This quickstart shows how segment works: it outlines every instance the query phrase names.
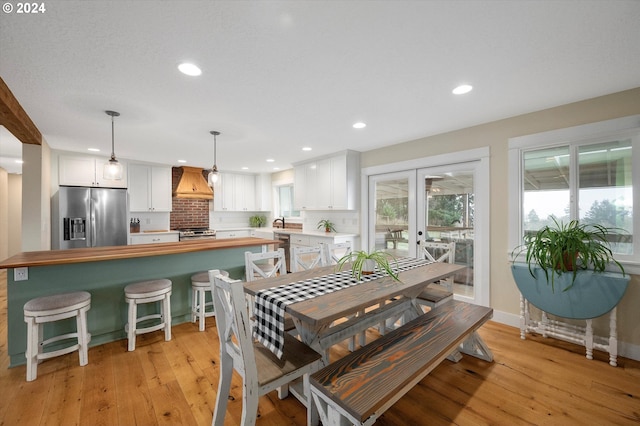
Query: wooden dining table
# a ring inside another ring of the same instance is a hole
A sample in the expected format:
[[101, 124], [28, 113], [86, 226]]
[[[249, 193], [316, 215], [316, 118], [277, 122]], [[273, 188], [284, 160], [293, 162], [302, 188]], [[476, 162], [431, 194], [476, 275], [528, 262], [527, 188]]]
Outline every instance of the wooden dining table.
[[[371, 327], [382, 325], [381, 332], [385, 332], [384, 325], [390, 325], [401, 319], [406, 322], [424, 313], [416, 298], [427, 286], [463, 270], [465, 266], [434, 262], [399, 273], [400, 282], [385, 276], [302, 301], [286, 305], [285, 312], [291, 315], [301, 340], [324, 355], [325, 363], [328, 363], [328, 348], [346, 339], [359, 334]], [[245, 283], [245, 292], [254, 297], [262, 290], [334, 274], [337, 266], [327, 266]]]

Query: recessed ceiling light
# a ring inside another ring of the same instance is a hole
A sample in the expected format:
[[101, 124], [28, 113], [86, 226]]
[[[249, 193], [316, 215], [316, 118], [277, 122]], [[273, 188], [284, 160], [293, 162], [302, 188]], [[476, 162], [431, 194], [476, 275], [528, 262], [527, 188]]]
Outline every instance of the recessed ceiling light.
[[100, 150], [101, 149], [93, 148], [88, 148], [88, 151], [95, 152], [99, 152]]
[[201, 72], [200, 68], [193, 64], [189, 63], [183, 63], [178, 66], [179, 70], [183, 73], [190, 76], [197, 76], [201, 75], [202, 71]]
[[249, 168], [245, 166], [240, 169], [244, 170], [248, 170]]
[[188, 161], [184, 160], [180, 160], [180, 159], [176, 161], [179, 163], [185, 163]]
[[15, 160], [15, 163], [22, 164], [25, 162], [22, 160]]
[[366, 123], [362, 122], [358, 122], [353, 124], [353, 128], [357, 129], [361, 129], [366, 127]]
[[303, 147], [302, 150], [305, 151], [310, 151], [313, 149], [310, 147]]
[[266, 162], [274, 162], [275, 160], [271, 158], [267, 159], [266, 158]]
[[465, 85], [461, 85], [453, 89], [452, 93], [455, 94], [459, 95], [461, 94], [465, 94], [471, 91], [474, 88], [470, 85], [469, 85], [463, 84]]
[[278, 167], [274, 167], [273, 170], [280, 170], [280, 168]]

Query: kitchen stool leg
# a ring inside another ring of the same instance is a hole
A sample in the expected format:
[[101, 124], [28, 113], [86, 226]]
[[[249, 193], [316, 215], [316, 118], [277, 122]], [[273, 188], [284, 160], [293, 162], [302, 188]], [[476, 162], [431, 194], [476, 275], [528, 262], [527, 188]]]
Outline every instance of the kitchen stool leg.
[[135, 343], [136, 338], [136, 334], [137, 306], [134, 300], [129, 300], [128, 303], [129, 304], [128, 311], [128, 322], [127, 326], [128, 344], [128, 351], [134, 351], [136, 342]]
[[165, 341], [171, 341], [171, 324], [172, 322], [170, 304], [170, 297], [171, 293], [167, 293], [162, 303], [163, 305], [162, 314], [163, 318], [165, 334]]
[[84, 366], [88, 364], [88, 340], [86, 316], [86, 311], [84, 308], [79, 310], [76, 317], [77, 327], [77, 336], [79, 347], [79, 358], [80, 366]]
[[198, 292], [196, 288], [192, 287], [192, 294], [191, 301], [192, 299], [191, 316], [191, 322], [193, 323], [197, 322], [196, 321], [198, 306]]
[[199, 331], [204, 331], [205, 329], [205, 319], [206, 307], [205, 302], [206, 296], [206, 292], [204, 289], [200, 289], [199, 292], [199, 309], [198, 313], [199, 317]]
[[26, 381], [34, 381], [37, 377], [37, 369], [38, 357], [37, 357], [39, 345], [38, 331], [39, 325], [35, 324], [35, 319], [30, 316], [27, 320], [27, 348], [25, 354], [27, 361], [27, 366]]

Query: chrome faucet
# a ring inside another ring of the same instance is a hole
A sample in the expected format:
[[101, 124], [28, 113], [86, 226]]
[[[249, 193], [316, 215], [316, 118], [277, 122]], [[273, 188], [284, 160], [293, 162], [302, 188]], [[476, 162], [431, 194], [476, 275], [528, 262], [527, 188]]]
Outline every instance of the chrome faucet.
[[277, 222], [282, 222], [282, 226], [283, 230], [285, 227], [285, 220], [284, 216], [281, 218], [275, 219], [273, 222], [274, 226]]

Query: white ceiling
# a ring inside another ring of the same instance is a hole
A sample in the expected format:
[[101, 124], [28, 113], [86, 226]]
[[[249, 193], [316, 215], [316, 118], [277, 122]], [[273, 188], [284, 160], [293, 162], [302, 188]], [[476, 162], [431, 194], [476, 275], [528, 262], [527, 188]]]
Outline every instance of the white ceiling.
[[[14, 12], [0, 14], [0, 74], [53, 149], [85, 152], [94, 146], [107, 156], [111, 153], [111, 125], [105, 109], [121, 112], [115, 123], [115, 150], [118, 158], [177, 165], [180, 158], [190, 165], [207, 168], [213, 164], [213, 138], [208, 131], [219, 130], [217, 164], [222, 171], [238, 171], [245, 165], [252, 173], [291, 168], [291, 163], [349, 148], [364, 151], [640, 86], [640, 0], [552, 1], [45, 1], [46, 12], [21, 16]], [[2, 168], [21, 153], [6, 132], [0, 133]], [[199, 78], [180, 74], [176, 65], [185, 60], [195, 62], [204, 72]], [[450, 90], [463, 82], [474, 86], [472, 93], [455, 97]], [[367, 122], [367, 127], [358, 131], [350, 126], [357, 121]], [[300, 151], [304, 145], [314, 148], [309, 152]]]

